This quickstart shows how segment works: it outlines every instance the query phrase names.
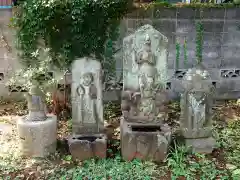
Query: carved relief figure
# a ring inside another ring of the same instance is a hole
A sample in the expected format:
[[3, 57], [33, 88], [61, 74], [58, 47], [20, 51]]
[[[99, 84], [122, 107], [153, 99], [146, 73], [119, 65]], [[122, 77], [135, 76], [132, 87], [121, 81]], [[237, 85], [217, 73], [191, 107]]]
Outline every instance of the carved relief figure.
[[213, 98], [212, 85], [208, 82], [210, 81], [206, 81], [209, 75], [208, 75], [206, 71], [202, 71], [194, 69], [193, 70], [189, 70], [186, 74], [184, 78], [185, 91], [181, 99], [181, 127], [186, 130], [189, 131], [200, 131], [205, 128], [211, 126], [211, 111]]
[[189, 108], [189, 112], [192, 112], [191, 118], [191, 128], [196, 129], [203, 128], [206, 120], [205, 113], [206, 113], [205, 108], [206, 110], [206, 99], [203, 92], [197, 92], [193, 93], [189, 93], [189, 104], [190, 102]]
[[162, 93], [162, 89], [160, 85], [165, 84], [167, 73], [166, 74], [167, 56], [167, 45], [168, 41], [166, 37], [162, 34], [149, 25], [145, 25], [133, 34], [128, 36], [124, 38], [123, 47], [123, 87], [122, 106], [122, 110], [123, 114], [127, 114], [130, 121], [146, 122], [147, 121], [158, 121], [163, 119], [164, 117], [158, 116], [160, 110], [161, 102], [158, 97]]
[[77, 59], [73, 62], [72, 67], [72, 82], [71, 86], [72, 114], [73, 123], [72, 128], [74, 134], [79, 134], [88, 132], [89, 133], [98, 133], [104, 129], [103, 113], [102, 84], [102, 72], [101, 63], [96, 59], [88, 57]]
[[151, 50], [151, 43], [149, 35], [148, 34], [145, 36], [145, 40], [143, 48], [139, 53], [137, 57], [136, 61], [139, 65], [139, 74], [138, 78], [139, 84], [139, 91], [141, 99], [140, 101], [139, 108], [140, 112], [142, 112], [144, 116], [147, 115], [154, 114], [155, 112], [155, 94], [156, 96], [155, 82], [157, 71], [155, 67], [155, 57]]
[[78, 117], [82, 122], [83, 123], [93, 123], [97, 122], [97, 116], [98, 118], [96, 107], [97, 90], [96, 87], [93, 82], [94, 82], [94, 78], [92, 73], [88, 72], [90, 73], [87, 73], [83, 74], [82, 79], [82, 84], [79, 85], [76, 90], [78, 95], [80, 105], [78, 107]]

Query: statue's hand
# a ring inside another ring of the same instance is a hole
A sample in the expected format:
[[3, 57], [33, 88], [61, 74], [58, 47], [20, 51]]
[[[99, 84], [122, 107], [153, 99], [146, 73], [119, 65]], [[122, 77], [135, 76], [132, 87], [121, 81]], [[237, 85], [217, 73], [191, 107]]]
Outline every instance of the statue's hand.
[[134, 102], [137, 102], [141, 97], [141, 93], [139, 92], [134, 92], [131, 98]]

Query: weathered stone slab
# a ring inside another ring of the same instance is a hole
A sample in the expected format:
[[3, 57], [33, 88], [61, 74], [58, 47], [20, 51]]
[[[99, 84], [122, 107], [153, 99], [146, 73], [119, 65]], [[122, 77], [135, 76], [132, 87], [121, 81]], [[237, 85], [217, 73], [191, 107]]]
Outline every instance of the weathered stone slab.
[[[102, 81], [102, 74], [101, 63], [95, 59], [91, 58], [83, 58], [74, 61], [72, 65], [72, 85], [71, 89], [72, 97], [72, 108], [73, 130], [73, 134], [79, 134], [87, 132], [92, 133], [102, 132], [104, 127], [103, 116]], [[85, 123], [87, 127], [84, 131]]]

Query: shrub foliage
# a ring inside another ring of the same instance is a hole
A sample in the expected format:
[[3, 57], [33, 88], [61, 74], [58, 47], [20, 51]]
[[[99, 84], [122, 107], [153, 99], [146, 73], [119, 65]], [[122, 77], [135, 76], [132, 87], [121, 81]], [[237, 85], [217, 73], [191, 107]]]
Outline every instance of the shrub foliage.
[[101, 60], [103, 59], [103, 55], [105, 51], [105, 45], [108, 39], [114, 40], [113, 36], [115, 33], [121, 19], [125, 15], [132, 4], [132, 2], [128, 0], [25, 0], [16, 7], [16, 9], [13, 20], [13, 24], [17, 31], [17, 45], [21, 52], [20, 56], [26, 66], [31, 66], [32, 64], [36, 64], [37, 58], [32, 55], [42, 45], [51, 50], [49, 51], [53, 65], [60, 67], [65, 67], [70, 65], [72, 61], [76, 58], [87, 56], [95, 56]]

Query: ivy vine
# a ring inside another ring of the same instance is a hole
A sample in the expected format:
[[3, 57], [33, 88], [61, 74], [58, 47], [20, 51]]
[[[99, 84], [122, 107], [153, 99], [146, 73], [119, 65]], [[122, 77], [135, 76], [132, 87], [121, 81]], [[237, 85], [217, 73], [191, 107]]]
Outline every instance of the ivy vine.
[[187, 41], [185, 37], [184, 40], [184, 46], [183, 44], [184, 48], [184, 68], [188, 67], [187, 66], [188, 57], [187, 56]]
[[86, 56], [94, 56], [100, 60], [104, 60], [105, 46], [109, 39], [113, 41], [116, 40], [115, 33], [121, 19], [125, 15], [132, 4], [132, 2], [128, 0], [47, 0], [25, 0], [18, 5], [14, 15], [13, 22], [14, 28], [16, 26], [18, 47], [21, 51], [21, 57], [23, 64], [28, 67], [37, 64], [37, 58], [32, 55], [36, 52], [40, 45], [50, 49], [49, 53], [51, 57], [53, 65], [62, 68], [69, 67], [74, 59]]
[[176, 67], [175, 65], [176, 70], [179, 69], [179, 65], [180, 55], [180, 41], [181, 40], [177, 39], [176, 44], [176, 63], [175, 61]]
[[197, 64], [200, 64], [202, 62], [202, 58], [203, 44], [203, 24], [200, 22], [199, 21], [196, 25], [196, 32], [197, 30], [196, 39], [196, 50]]

